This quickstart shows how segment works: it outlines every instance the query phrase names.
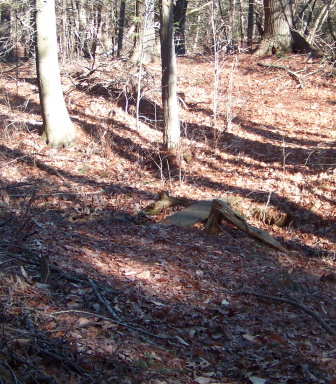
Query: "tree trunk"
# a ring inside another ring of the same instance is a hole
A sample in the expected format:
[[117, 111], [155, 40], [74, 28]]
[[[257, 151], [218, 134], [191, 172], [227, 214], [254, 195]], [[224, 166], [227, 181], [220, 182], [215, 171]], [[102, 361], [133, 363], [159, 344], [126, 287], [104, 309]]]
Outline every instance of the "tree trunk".
[[177, 55], [183, 55], [186, 53], [185, 40], [185, 33], [186, 13], [187, 9], [188, 1], [184, 0], [177, 0], [174, 6], [174, 12], [173, 10], [174, 15], [175, 37], [174, 35], [175, 43], [175, 51]]
[[240, 32], [240, 44], [241, 48], [244, 48], [245, 42], [245, 29], [244, 31], [245, 21], [243, 7], [242, 0], [239, 0], [239, 4], [240, 22], [239, 28]]
[[12, 12], [12, 7], [7, 4], [2, 6], [0, 14], [0, 45], [1, 53], [4, 54], [4, 57], [9, 60], [14, 60], [15, 56], [14, 45], [12, 36], [14, 35], [12, 21], [13, 17]]
[[62, 0], [62, 14], [61, 23], [62, 27], [61, 29], [61, 33], [59, 33], [60, 41], [60, 47], [63, 60], [63, 63], [69, 56], [70, 58], [69, 45], [69, 41], [68, 36], [69, 38], [68, 30], [67, 13], [67, 9], [66, 0]]
[[125, 23], [125, 12], [126, 0], [121, 0], [120, 6], [120, 10], [118, 24], [118, 34], [117, 57], [120, 57], [121, 55], [122, 50], [123, 46], [123, 39]]
[[171, 150], [179, 146], [180, 140], [180, 124], [178, 114], [177, 85], [177, 76], [176, 59], [173, 38], [173, 0], [160, 0], [160, 31], [161, 49], [162, 71], [162, 95], [163, 113], [164, 135], [164, 145], [167, 150]]
[[255, 53], [257, 55], [261, 55], [269, 53], [284, 52], [291, 52], [292, 48], [292, 43], [291, 28], [293, 24], [291, 8], [291, 0], [264, 0], [264, 10], [265, 24], [264, 31], [260, 45]]
[[327, 22], [330, 34], [334, 42], [335, 47], [336, 45], [336, 34], [333, 28], [330, 12], [329, 10], [328, 19], [327, 17]]
[[35, 0], [36, 12], [36, 64], [40, 98], [41, 112], [43, 122], [44, 134], [47, 144], [55, 148], [67, 146], [75, 141], [75, 134], [74, 127], [69, 117], [64, 100], [62, 89], [58, 63], [57, 48], [56, 26], [55, 5], [54, 0]]
[[254, 0], [249, 0], [248, 15], [247, 37], [247, 46], [250, 50], [252, 49], [253, 41], [253, 34], [254, 16]]
[[134, 62], [148, 63], [152, 61], [155, 53], [156, 42], [155, 39], [154, 12], [155, 0], [146, 0], [142, 3], [137, 1], [138, 8], [136, 10], [136, 15], [137, 20], [142, 19], [142, 26], [138, 21], [136, 28], [135, 37], [134, 48], [131, 59]]
[[93, 14], [92, 16], [93, 20], [92, 35], [91, 52], [90, 50], [91, 58], [93, 58], [94, 59], [96, 55], [98, 46], [100, 43], [101, 30], [102, 20], [102, 16], [104, 4], [102, 0], [94, 2], [96, 3], [93, 9]]
[[314, 44], [315, 37], [317, 32], [322, 25], [325, 21], [328, 15], [329, 6], [328, 4], [324, 4], [320, 11], [316, 16], [312, 26], [309, 29], [309, 24], [305, 35], [307, 40], [309, 44]]
[[90, 57], [90, 52], [87, 33], [88, 35], [88, 28], [87, 28], [89, 21], [88, 19], [86, 10], [82, 3], [82, 2], [77, 0], [75, 6], [76, 6], [77, 14], [76, 16], [78, 20], [78, 29], [77, 33], [78, 47], [78, 54], [83, 54], [86, 58]]
[[227, 43], [231, 45], [234, 45], [235, 42], [233, 41], [234, 33], [234, 27], [236, 15], [236, 8], [235, 10], [236, 4], [236, 0], [230, 0], [229, 3], [228, 17], [227, 36]]

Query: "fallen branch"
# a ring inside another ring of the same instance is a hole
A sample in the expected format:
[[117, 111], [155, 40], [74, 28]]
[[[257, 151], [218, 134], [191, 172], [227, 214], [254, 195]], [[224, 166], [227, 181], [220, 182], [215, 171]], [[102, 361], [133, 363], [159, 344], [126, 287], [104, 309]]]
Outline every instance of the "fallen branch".
[[310, 309], [300, 302], [296, 300], [292, 299], [287, 299], [275, 296], [273, 296], [262, 294], [255, 292], [245, 291], [241, 291], [241, 293], [255, 296], [266, 299], [280, 302], [289, 304], [300, 309], [312, 317], [324, 328], [326, 332], [334, 337], [336, 337], [336, 331], [333, 330], [317, 313]]
[[[37, 345], [33, 345], [29, 347], [37, 354], [42, 356], [43, 357], [47, 357], [57, 361], [70, 370], [82, 376], [84, 376], [86, 372], [81, 368], [64, 355], [62, 351], [57, 351], [55, 348], [53, 352], [45, 348], [41, 348], [41, 347]], [[56, 353], [58, 352], [62, 353], [59, 355]]]
[[119, 322], [122, 320], [119, 317], [111, 307], [107, 300], [103, 297], [101, 295], [98, 290], [97, 286], [94, 283], [91, 278], [88, 278], [88, 280], [96, 295], [98, 299], [104, 306], [112, 317]]
[[256, 238], [269, 245], [283, 252], [287, 252], [287, 249], [283, 247], [280, 243], [268, 234], [267, 232], [260, 229], [252, 226], [248, 224], [246, 220], [237, 213], [226, 203], [218, 199], [214, 199], [213, 203], [209, 217], [206, 227], [207, 232], [211, 234], [215, 234], [219, 232], [219, 227], [221, 219], [224, 218], [237, 227], [249, 235]]
[[168, 192], [162, 191], [159, 194], [159, 200], [153, 204], [152, 204], [146, 208], [145, 208], [144, 212], [148, 215], [152, 216], [157, 215], [160, 211], [164, 209], [172, 206], [181, 205], [185, 206], [191, 203], [193, 201], [192, 200], [184, 198], [177, 198], [169, 196]]
[[133, 326], [126, 323], [111, 319], [111, 318], [100, 315], [93, 313], [79, 310], [71, 309], [69, 310], [57, 311], [52, 313], [52, 315], [54, 315], [66, 313], [77, 313], [90, 316], [96, 317], [100, 319], [112, 322], [129, 329], [136, 331], [145, 335], [153, 337], [162, 340], [174, 341], [178, 341], [181, 345], [189, 346], [189, 344], [181, 338], [178, 336], [170, 337], [172, 336], [165, 336], [157, 335], [141, 329]]
[[263, 62], [259, 62], [258, 65], [263, 67], [270, 68], [281, 69], [288, 73], [291, 76], [297, 81], [300, 86], [300, 88], [302, 88], [304, 87], [300, 78], [296, 73], [288, 69], [288, 67], [279, 65], [262, 63]]

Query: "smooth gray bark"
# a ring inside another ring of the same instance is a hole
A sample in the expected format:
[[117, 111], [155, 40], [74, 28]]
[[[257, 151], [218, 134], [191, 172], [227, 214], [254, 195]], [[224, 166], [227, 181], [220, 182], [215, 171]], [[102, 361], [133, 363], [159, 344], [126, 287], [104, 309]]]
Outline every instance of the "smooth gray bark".
[[62, 88], [58, 62], [57, 47], [56, 27], [55, 4], [54, 0], [35, 0], [36, 12], [36, 28], [37, 32], [36, 41], [36, 61], [38, 82], [40, 99], [41, 113], [43, 121], [44, 134], [47, 144], [55, 148], [68, 146], [75, 141], [75, 132], [74, 127], [71, 121], [65, 103]]

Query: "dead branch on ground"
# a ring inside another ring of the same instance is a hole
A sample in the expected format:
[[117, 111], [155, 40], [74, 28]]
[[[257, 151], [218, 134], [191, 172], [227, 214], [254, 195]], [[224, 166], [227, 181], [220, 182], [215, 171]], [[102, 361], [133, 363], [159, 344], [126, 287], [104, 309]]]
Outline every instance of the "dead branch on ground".
[[144, 212], [148, 215], [152, 216], [156, 215], [161, 212], [164, 208], [173, 207], [171, 206], [181, 205], [186, 206], [193, 202], [192, 201], [191, 199], [183, 198], [178, 198], [169, 196], [168, 192], [162, 190], [159, 194], [159, 200], [145, 208]]
[[268, 234], [267, 232], [260, 229], [252, 226], [248, 224], [246, 220], [232, 209], [228, 204], [218, 199], [214, 199], [208, 221], [205, 228], [208, 233], [213, 234], [219, 233], [220, 223], [223, 217], [232, 224], [246, 233], [250, 236], [254, 237], [271, 246], [283, 252], [287, 252], [287, 249], [283, 247], [280, 243]]
[[289, 304], [300, 309], [312, 317], [324, 328], [327, 333], [334, 337], [336, 337], [336, 331], [333, 330], [317, 313], [310, 309], [300, 302], [294, 299], [288, 299], [275, 296], [273, 296], [262, 294], [255, 292], [245, 291], [241, 291], [241, 293], [255, 296], [266, 299], [280, 302]]
[[299, 86], [299, 88], [304, 88], [304, 87], [300, 78], [297, 74], [289, 69], [287, 68], [289, 67], [278, 65], [272, 64], [268, 64], [259, 62], [258, 65], [263, 67], [270, 68], [281, 69], [283, 70], [291, 76], [298, 82]]
[[112, 317], [119, 322], [122, 320], [119, 317], [111, 307], [107, 300], [101, 295], [96, 285], [91, 278], [88, 278], [88, 280], [98, 299], [103, 306], [104, 304], [104, 306]]

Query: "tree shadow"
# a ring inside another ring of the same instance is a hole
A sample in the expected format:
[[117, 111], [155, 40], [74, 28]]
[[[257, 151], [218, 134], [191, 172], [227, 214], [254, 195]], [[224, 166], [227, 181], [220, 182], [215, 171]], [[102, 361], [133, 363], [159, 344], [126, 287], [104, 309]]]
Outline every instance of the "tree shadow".
[[[138, 196], [143, 200], [152, 200], [156, 198], [152, 193], [145, 192], [133, 187], [126, 187], [119, 183], [112, 184], [108, 182], [104, 183], [99, 183], [80, 174], [76, 175], [63, 170], [57, 170], [32, 156], [26, 155], [22, 152], [18, 150], [13, 150], [2, 145], [0, 148], [1, 152], [12, 159], [19, 159], [18, 161], [23, 162], [29, 166], [34, 167], [38, 167], [42, 170], [53, 176], [65, 178], [64, 183], [67, 180], [84, 185], [101, 188], [103, 194], [124, 194], [125, 192], [134, 194]], [[335, 222], [324, 219], [318, 212], [314, 212], [306, 208], [301, 207], [287, 198], [279, 195], [273, 191], [269, 204], [284, 212], [290, 212], [292, 218], [290, 230], [300, 233], [310, 234], [314, 235], [319, 234], [322, 239], [324, 237], [332, 241], [334, 237], [332, 231], [326, 231]], [[265, 203], [268, 198], [269, 193], [235, 186], [214, 181], [205, 176], [191, 177], [185, 176], [184, 184], [196, 185], [200, 188], [204, 186], [213, 190], [215, 194], [230, 193], [244, 197], [248, 196], [252, 201]], [[288, 244], [288, 248], [299, 250], [310, 256], [329, 256], [324, 249], [319, 247], [314, 248], [303, 243], [297, 240], [294, 240]], [[125, 148], [120, 150], [119, 154], [134, 162], [138, 162], [138, 159], [132, 155]], [[27, 178], [27, 182], [35, 184], [34, 179]], [[152, 175], [159, 178], [159, 173]]]
[[[295, 364], [313, 364], [312, 357], [293, 348], [289, 351], [282, 345], [293, 338], [288, 332], [288, 325], [281, 322], [288, 317], [288, 310], [278, 305], [271, 305], [274, 316], [270, 316], [270, 304], [248, 299], [241, 293], [242, 289], [282, 296], [290, 295], [305, 301], [306, 305], [315, 305], [317, 286], [326, 295], [316, 276], [291, 264], [286, 265], [262, 245], [228, 225], [220, 237], [210, 236], [199, 230], [165, 226], [154, 222], [135, 223], [133, 214], [123, 213], [123, 207], [92, 201], [87, 194], [67, 191], [62, 195], [64, 209], [55, 206], [55, 181], [42, 178], [26, 178], [33, 185], [25, 186], [16, 185], [10, 192], [12, 199], [19, 195], [25, 196], [27, 204], [33, 192], [45, 185], [51, 189], [49, 205], [46, 194], [35, 196], [44, 203], [32, 205], [28, 213], [33, 219], [28, 227], [21, 228], [24, 250], [15, 242], [16, 255], [28, 255], [18, 260], [30, 276], [39, 276], [41, 251], [51, 267], [47, 291], [43, 295], [48, 299], [48, 314], [63, 309], [68, 312], [65, 318], [57, 314], [57, 324], [64, 324], [54, 337], [69, 338], [80, 347], [77, 325], [80, 319], [92, 316], [69, 310], [70, 297], [77, 297], [76, 309], [107, 318], [111, 316], [88, 283], [88, 275], [125, 325], [114, 323], [112, 317], [113, 332], [108, 332], [109, 341], [118, 346], [120, 353], [106, 355], [102, 351], [89, 361], [108, 371], [110, 379], [116, 372], [131, 377], [132, 383], [140, 379], [149, 382], [148, 371], [156, 376], [163, 366], [166, 370], [158, 376], [176, 378], [173, 362], [179, 358], [182, 362], [188, 355], [189, 362], [210, 361], [212, 369], [236, 380], [244, 380], [240, 373], [242, 359], [250, 364], [256, 374], [264, 372], [258, 362], [266, 353], [276, 357], [273, 368], [281, 366], [284, 353], [292, 359], [286, 375], [295, 374]], [[101, 189], [103, 195], [107, 197], [132, 193], [144, 200], [155, 197], [146, 191], [129, 187], [126, 183], [103, 183], [59, 169], [59, 173], [65, 178], [84, 186], [89, 185]], [[121, 359], [123, 351], [138, 347], [165, 357], [164, 364], [157, 363], [154, 370], [133, 369], [137, 361]], [[2, 155], [25, 162], [28, 167], [38, 167], [49, 175], [59, 178], [52, 168], [19, 150], [12, 150], [3, 145], [0, 148]], [[308, 337], [308, 329], [313, 328], [321, 349], [331, 341], [309, 316], [296, 317], [295, 332]], [[252, 195], [255, 200], [264, 200], [264, 195], [260, 192], [215, 182], [203, 176], [198, 181], [216, 191], [229, 190], [243, 196]], [[2, 242], [16, 232], [17, 227], [0, 227]], [[326, 381], [325, 367], [315, 364], [314, 376]], [[284, 197], [274, 194], [272, 204], [288, 206], [288, 201]], [[329, 322], [334, 310], [328, 301], [324, 306], [324, 316]], [[188, 370], [188, 365], [181, 367], [186, 375], [201, 372], [196, 368]], [[87, 345], [96, 334], [87, 332], [85, 338]], [[37, 266], [31, 269], [32, 252], [36, 256]], [[250, 341], [243, 337], [247, 334], [256, 336], [256, 340]], [[118, 368], [114, 355], [125, 365]], [[34, 240], [45, 242], [39, 249]], [[37, 233], [27, 237], [36, 225]], [[278, 340], [282, 340], [279, 346], [274, 346], [274, 339]], [[66, 363], [57, 368], [66, 371]], [[268, 335], [274, 335], [270, 342], [266, 340]], [[44, 351], [49, 344], [44, 340]], [[100, 327], [98, 318], [94, 327]], [[91, 211], [82, 211], [81, 206]], [[90, 346], [88, 356], [93, 353]], [[305, 214], [303, 209], [297, 215]], [[28, 346], [34, 339], [28, 339]], [[294, 246], [301, 244], [296, 240]], [[20, 219], [14, 225], [20, 225]]]
[[[41, 226], [41, 238], [49, 239], [42, 252], [51, 266], [47, 294], [54, 299], [49, 303], [48, 312], [67, 308], [67, 318], [57, 319], [61, 324], [68, 325], [63, 337], [81, 343], [76, 337], [78, 317], [85, 318], [92, 312], [92, 317], [101, 315], [114, 321], [104, 304], [98, 298], [88, 282], [89, 275], [103, 297], [125, 325], [114, 325], [114, 332], [109, 334], [110, 341], [119, 346], [120, 352], [138, 344], [148, 351], [166, 356], [166, 371], [161, 373], [161, 377], [174, 376], [170, 363], [178, 358], [182, 360], [187, 356], [190, 362], [198, 361], [200, 356], [207, 361], [211, 359], [212, 368], [224, 376], [240, 379], [241, 359], [251, 359], [256, 362], [267, 352], [277, 356], [280, 362], [284, 352], [281, 343], [279, 347], [264, 342], [263, 348], [253, 342], [243, 342], [242, 329], [252, 335], [258, 330], [258, 335], [281, 334], [284, 341], [289, 338], [287, 325], [279, 322], [288, 316], [281, 307], [272, 305], [272, 312], [279, 313], [280, 320], [275, 316], [271, 316], [269, 303], [246, 299], [241, 293], [242, 289], [259, 292], [304, 298], [307, 305], [312, 302], [316, 292], [316, 277], [292, 266], [283, 265], [274, 254], [270, 257], [266, 248], [244, 236], [236, 237], [234, 228], [226, 227], [226, 233], [215, 239], [199, 231], [150, 223], [138, 225], [131, 221], [120, 222], [111, 208], [104, 209], [102, 217], [85, 220], [69, 221], [64, 210], [32, 208], [31, 214]], [[295, 329], [302, 335], [307, 335], [307, 321], [315, 330], [315, 336], [319, 337], [322, 346], [329, 341], [321, 329], [315, 327], [311, 317], [296, 318]], [[290, 349], [291, 362], [312, 363], [309, 354], [302, 361], [302, 354], [295, 349]], [[78, 296], [77, 306], [73, 312], [69, 309], [70, 296]], [[27, 259], [34, 260], [32, 253], [41, 252], [29, 241], [26, 246], [31, 245], [31, 251], [27, 253]], [[326, 371], [317, 364], [315, 376], [324, 380]], [[24, 267], [30, 275], [36, 275], [36, 268], [30, 269], [27, 261]], [[132, 375], [135, 361], [130, 360], [128, 373]], [[304, 281], [314, 282], [314, 286], [300, 283], [304, 273]], [[324, 306], [326, 313], [334, 313], [329, 304]], [[187, 375], [198, 371], [197, 367], [190, 371], [185, 367]], [[90, 344], [92, 336], [88, 332], [86, 343]], [[140, 378], [146, 372], [136, 370]], [[258, 363], [252, 371], [260, 372]], [[76, 314], [76, 309], [89, 313]], [[249, 274], [244, 274], [244, 268], [249, 269]], [[67, 256], [66, 266], [64, 262], [64, 252]], [[99, 326], [99, 318], [95, 326]], [[190, 353], [191, 345], [194, 352]], [[226, 357], [224, 364], [223, 353]]]
[[[97, 96], [105, 98], [107, 100], [113, 100], [117, 106], [135, 118], [137, 112], [136, 108], [137, 106], [138, 92], [131, 87], [126, 89], [118, 88], [113, 84], [109, 85], [101, 84], [84, 85], [80, 84], [76, 84], [76, 89], [81, 92], [97, 97]], [[144, 96], [141, 96], [139, 103], [139, 120], [148, 124], [151, 128], [158, 129], [162, 129], [163, 114], [162, 107], [155, 102]]]

